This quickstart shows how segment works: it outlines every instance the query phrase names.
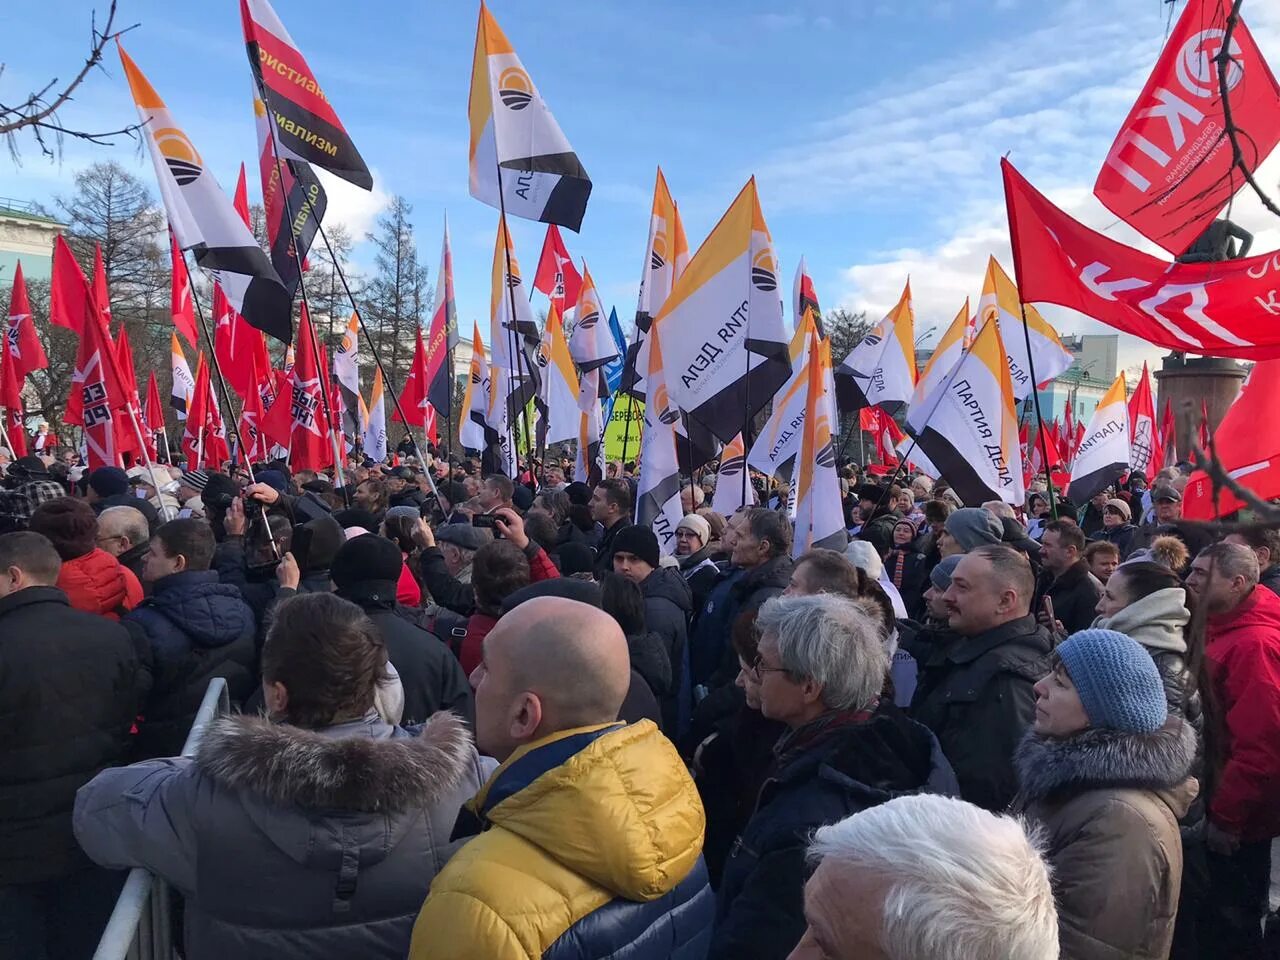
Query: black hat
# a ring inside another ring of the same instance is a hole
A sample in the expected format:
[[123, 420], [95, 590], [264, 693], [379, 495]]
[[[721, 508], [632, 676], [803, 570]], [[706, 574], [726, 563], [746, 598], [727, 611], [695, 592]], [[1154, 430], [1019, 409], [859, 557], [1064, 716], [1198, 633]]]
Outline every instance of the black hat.
[[330, 577], [340, 592], [361, 581], [398, 581], [403, 565], [403, 558], [399, 547], [391, 541], [375, 534], [363, 534], [345, 542], [335, 555], [330, 568]]
[[587, 484], [580, 481], [575, 481], [567, 485], [565, 492], [569, 498], [572, 505], [579, 506], [585, 506], [589, 504], [592, 496], [592, 489]]
[[392, 469], [387, 476], [410, 482], [414, 480], [416, 476], [415, 471], [411, 468], [403, 465]]
[[595, 553], [590, 547], [583, 543], [571, 541], [560, 545], [558, 552], [560, 571], [563, 578], [568, 578], [578, 573], [592, 573], [594, 568]]
[[656, 535], [650, 528], [637, 525], [631, 525], [621, 528], [614, 538], [612, 546], [614, 553], [624, 552], [633, 554], [653, 567], [658, 567], [660, 562], [660, 552]]
[[521, 484], [515, 486], [512, 495], [512, 502], [516, 509], [523, 512], [529, 509], [532, 505], [534, 497], [532, 492], [528, 487]]
[[129, 477], [122, 468], [115, 466], [103, 466], [97, 468], [89, 475], [88, 482], [90, 488], [101, 497], [105, 498], [128, 493], [130, 488]]
[[352, 527], [361, 527], [373, 533], [378, 532], [379, 524], [377, 517], [369, 511], [359, 508], [347, 508], [333, 513], [334, 518], [344, 529]]
[[598, 608], [602, 606], [601, 588], [594, 582], [565, 577], [559, 577], [533, 583], [510, 594], [502, 601], [503, 613], [508, 613], [526, 601], [545, 596], [558, 597], [578, 601]]
[[868, 483], [860, 485], [857, 489], [857, 495], [860, 500], [866, 500], [878, 502], [884, 495], [884, 489], [874, 484]]
[[438, 489], [441, 497], [448, 501], [450, 505], [456, 506], [464, 502], [469, 499], [465, 487], [462, 483], [455, 481], [442, 482], [438, 484]]
[[32, 479], [43, 479], [49, 477], [49, 472], [42, 460], [36, 455], [26, 455], [13, 461], [9, 468], [9, 472], [13, 477]]

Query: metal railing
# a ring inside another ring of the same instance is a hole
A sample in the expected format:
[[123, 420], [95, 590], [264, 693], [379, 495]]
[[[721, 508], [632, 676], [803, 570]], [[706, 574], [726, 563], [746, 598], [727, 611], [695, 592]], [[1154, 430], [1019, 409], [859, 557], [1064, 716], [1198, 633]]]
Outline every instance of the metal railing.
[[[141, 867], [130, 871], [94, 955], [94, 960], [169, 960], [175, 956], [170, 911], [171, 889], [162, 879]], [[230, 711], [228, 688], [224, 678], [214, 678], [210, 682], [182, 750], [182, 757], [193, 756], [202, 739], [205, 729], [214, 719]]]

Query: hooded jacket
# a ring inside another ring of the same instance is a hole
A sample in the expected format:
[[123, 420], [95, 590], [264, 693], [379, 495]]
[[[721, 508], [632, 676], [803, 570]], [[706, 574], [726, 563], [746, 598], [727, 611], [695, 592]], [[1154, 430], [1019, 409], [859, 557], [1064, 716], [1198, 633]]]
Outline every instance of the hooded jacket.
[[1163, 682], [1169, 714], [1188, 721], [1199, 735], [1204, 730], [1201, 697], [1186, 666], [1186, 646], [1184, 630], [1190, 618], [1186, 603], [1186, 594], [1183, 588], [1166, 588], [1154, 592], [1128, 605], [1110, 617], [1099, 617], [1091, 624], [1095, 628], [1113, 630], [1124, 634], [1139, 642], [1150, 653], [1158, 668]]
[[1280, 837], [1280, 695], [1280, 599], [1268, 589], [1255, 587], [1249, 596], [1228, 613], [1209, 616], [1206, 627], [1206, 658], [1226, 727], [1225, 761], [1209, 804], [1210, 819], [1229, 832], [1240, 835], [1245, 843]]
[[153, 659], [153, 686], [144, 710], [136, 745], [139, 757], [174, 756], [180, 752], [211, 678], [225, 677], [231, 699], [240, 704], [256, 690], [255, 624], [253, 614], [235, 587], [219, 583], [217, 572], [191, 570], [165, 576], [154, 582], [152, 595], [124, 619], [143, 628]]
[[1189, 774], [1196, 752], [1195, 734], [1187, 724], [1175, 719], [1153, 734], [1136, 734], [1095, 727], [1063, 739], [1028, 733], [1015, 757], [1021, 791], [1014, 808], [1045, 830], [1057, 906], [1062, 957], [1074, 960], [1163, 960], [1169, 956], [1181, 885], [1183, 858], [1178, 822], [1199, 789]]
[[124, 626], [70, 607], [63, 592], [52, 586], [33, 586], [0, 597], [0, 758], [0, 887], [41, 882], [65, 876], [88, 865], [71, 832], [71, 814], [76, 790], [102, 769], [126, 761], [130, 745], [130, 727], [137, 712], [140, 665], [134, 641]]
[[918, 681], [910, 709], [912, 717], [932, 729], [957, 775], [961, 798], [996, 813], [1004, 809], [1017, 791], [1012, 758], [1019, 741], [1034, 719], [1034, 684], [1050, 671], [1049, 654], [1052, 646], [1050, 634], [1028, 614], [972, 637], [962, 637], [948, 631], [920, 630], [914, 637], [902, 636], [901, 644], [918, 661]]
[[610, 956], [632, 960], [701, 960], [706, 952], [715, 907], [700, 854], [705, 820], [696, 790], [674, 748], [653, 723], [643, 721], [629, 726], [614, 723], [566, 730], [518, 749], [492, 776], [467, 807], [480, 833], [456, 853], [433, 883], [414, 928], [410, 960], [561, 960]]
[[103, 772], [76, 795], [75, 834], [91, 858], [107, 867], [146, 867], [177, 888], [186, 897], [186, 956], [192, 960], [271, 957], [275, 960], [399, 960], [407, 952], [413, 920], [431, 882], [453, 848], [448, 835], [459, 807], [481, 781], [484, 769], [462, 720], [446, 713], [436, 716], [418, 735], [386, 725], [372, 713], [361, 720], [312, 732], [250, 716], [223, 717], [208, 730], [194, 759], [155, 760]]
[[[838, 730], [787, 760], [761, 787], [755, 810], [732, 851], [718, 891], [716, 927], [710, 957], [719, 960], [783, 960], [804, 935], [803, 889], [807, 874], [805, 855], [813, 831], [901, 795], [923, 792], [955, 794], [958, 788], [951, 769], [930, 730], [911, 720], [890, 703], [884, 702], [865, 720]], [[775, 755], [800, 731], [784, 735], [775, 748]]]
[[144, 594], [138, 578], [112, 555], [99, 548], [95, 548], [88, 553], [62, 563], [56, 586], [66, 594], [71, 606], [85, 612], [104, 616], [115, 621], [142, 602]]

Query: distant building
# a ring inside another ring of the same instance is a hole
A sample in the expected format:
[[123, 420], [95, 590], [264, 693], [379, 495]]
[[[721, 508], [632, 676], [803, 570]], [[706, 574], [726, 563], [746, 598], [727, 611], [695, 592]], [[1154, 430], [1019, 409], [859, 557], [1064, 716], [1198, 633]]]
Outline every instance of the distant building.
[[1118, 334], [1083, 334], [1061, 336], [1062, 345], [1074, 356], [1074, 362], [1069, 368], [1038, 392], [1041, 413], [1045, 420], [1063, 419], [1068, 405], [1072, 406], [1073, 420], [1086, 423], [1117, 376], [1118, 368]]
[[55, 237], [67, 230], [67, 225], [38, 212], [34, 203], [0, 197], [0, 288], [6, 291], [4, 299], [7, 303], [7, 289], [12, 285], [16, 264], [21, 261], [24, 275], [27, 281], [49, 280], [52, 263], [52, 248]]

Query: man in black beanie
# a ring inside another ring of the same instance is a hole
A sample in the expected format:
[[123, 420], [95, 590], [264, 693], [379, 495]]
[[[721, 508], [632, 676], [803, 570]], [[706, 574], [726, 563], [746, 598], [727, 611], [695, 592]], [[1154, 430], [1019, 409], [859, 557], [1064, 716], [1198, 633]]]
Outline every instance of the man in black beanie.
[[404, 563], [399, 546], [377, 534], [362, 534], [346, 542], [333, 559], [330, 572], [338, 596], [361, 607], [380, 633], [388, 652], [389, 659], [399, 673], [404, 693], [403, 726], [425, 722], [436, 711], [451, 709], [470, 721], [474, 714], [473, 694], [467, 678], [458, 661], [439, 639], [397, 612], [397, 583]]
[[657, 539], [651, 528], [626, 524], [615, 533], [612, 545], [612, 570], [640, 586], [644, 601], [646, 627], [648, 631], [659, 634], [670, 660], [672, 681], [669, 690], [655, 690], [663, 711], [664, 729], [675, 730], [683, 707], [678, 698], [686, 654], [688, 619], [693, 610], [692, 591], [676, 567], [660, 567], [660, 553]]

